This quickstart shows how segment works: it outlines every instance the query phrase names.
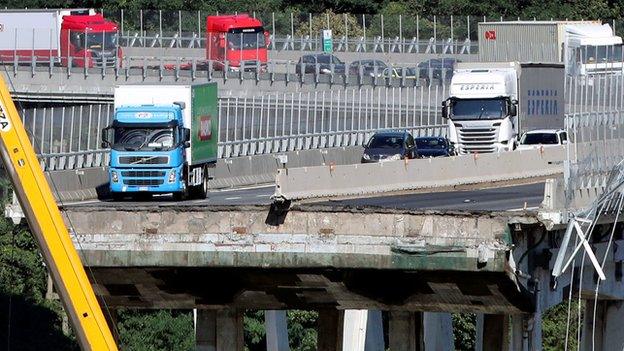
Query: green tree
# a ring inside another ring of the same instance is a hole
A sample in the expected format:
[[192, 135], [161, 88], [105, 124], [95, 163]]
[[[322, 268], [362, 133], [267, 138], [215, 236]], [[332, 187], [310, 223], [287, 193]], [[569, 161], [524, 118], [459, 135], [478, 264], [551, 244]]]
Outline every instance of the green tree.
[[456, 313], [452, 315], [453, 324], [454, 340], [455, 349], [458, 351], [473, 351], [475, 348], [476, 322], [476, 316], [472, 313]]
[[117, 311], [117, 327], [121, 345], [121, 349], [129, 351], [148, 351], [193, 350], [195, 346], [194, 328], [192, 314], [190, 311], [172, 310], [143, 310], [121, 309]]
[[[566, 330], [568, 330], [568, 350], [578, 350], [577, 339], [578, 328], [582, 325], [582, 317], [579, 321], [578, 314], [578, 299], [573, 299], [570, 305], [570, 324], [568, 329], [567, 317], [568, 319], [568, 302], [565, 301], [547, 310], [543, 315], [542, 327], [543, 331], [543, 350], [548, 351], [564, 350], [565, 346], [565, 342]], [[581, 304], [581, 311], [584, 311], [584, 306]]]
[[302, 22], [296, 30], [296, 35], [300, 36], [304, 35], [319, 36], [324, 29], [331, 29], [333, 37], [337, 39], [347, 34], [350, 37], [359, 37], [363, 35], [363, 30], [359, 23], [357, 18], [353, 15], [347, 14], [338, 14], [329, 10], [322, 14], [315, 15], [312, 17], [312, 21]]

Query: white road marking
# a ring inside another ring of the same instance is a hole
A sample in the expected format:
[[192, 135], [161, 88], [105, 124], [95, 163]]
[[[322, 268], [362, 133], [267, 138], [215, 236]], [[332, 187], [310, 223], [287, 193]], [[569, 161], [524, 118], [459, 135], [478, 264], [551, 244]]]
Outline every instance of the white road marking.
[[242, 198], [240, 196], [236, 196], [234, 197], [226, 197], [225, 200], [237, 200]]
[[539, 209], [539, 206], [535, 206], [533, 207], [519, 208], [513, 209], [509, 209], [506, 211], [514, 212], [528, 210], [534, 210]]

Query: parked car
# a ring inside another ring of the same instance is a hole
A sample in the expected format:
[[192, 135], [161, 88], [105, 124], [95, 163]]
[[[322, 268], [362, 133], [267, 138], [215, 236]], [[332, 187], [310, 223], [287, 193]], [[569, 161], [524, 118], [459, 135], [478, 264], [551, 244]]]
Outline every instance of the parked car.
[[523, 150], [536, 149], [542, 147], [550, 147], [555, 146], [562, 145], [567, 143], [567, 135], [566, 131], [562, 130], [548, 129], [544, 129], [540, 130], [535, 130], [527, 132], [521, 137], [517, 150]]
[[333, 74], [345, 74], [345, 63], [332, 54], [319, 53], [317, 54], [311, 54], [302, 56], [299, 60], [296, 66], [296, 73], [299, 74], [305, 73], [306, 74], [312, 74], [317, 72], [316, 68], [318, 64], [318, 74], [328, 74], [332, 73], [332, 64], [333, 66]]
[[381, 131], [374, 134], [369, 140], [365, 146], [361, 162], [365, 163], [391, 161], [404, 159], [406, 158], [411, 159], [419, 157], [419, 154], [413, 137], [408, 131]]
[[349, 74], [354, 75], [358, 75], [361, 69], [362, 75], [367, 76], [374, 77], [376, 73], [378, 76], [382, 72], [388, 67], [386, 63], [380, 60], [367, 59], [365, 60], [361, 60], [353, 61], [349, 66]]
[[432, 157], [451, 156], [456, 155], [455, 149], [446, 138], [442, 137], [420, 137], [414, 139], [420, 156], [423, 157]]
[[418, 64], [419, 73], [419, 77], [425, 80], [428, 86], [433, 80], [438, 80], [441, 84], [450, 82], [452, 77], [455, 64], [462, 61], [452, 58], [442, 58], [438, 59], [432, 59], [422, 62]]
[[407, 68], [397, 67], [389, 67], [384, 69], [378, 77], [385, 78], [401, 78], [414, 79], [418, 78], [417, 72], [417, 68], [411, 68], [405, 67]]

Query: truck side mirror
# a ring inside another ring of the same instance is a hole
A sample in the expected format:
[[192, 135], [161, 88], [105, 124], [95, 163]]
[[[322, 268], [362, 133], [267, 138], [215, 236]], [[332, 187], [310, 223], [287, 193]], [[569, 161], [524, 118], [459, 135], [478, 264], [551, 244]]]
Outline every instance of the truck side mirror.
[[270, 33], [268, 31], [264, 31], [265, 41], [267, 49], [270, 45]]
[[517, 101], [513, 101], [510, 107], [510, 116], [517, 116]]
[[177, 101], [172, 104], [179, 106], [181, 110], [184, 110], [186, 106], [185, 102], [179, 101]]
[[442, 117], [446, 119], [448, 119], [448, 100], [446, 100], [442, 102]]
[[111, 144], [109, 139], [108, 137], [109, 131], [113, 128], [109, 127], [105, 127], [107, 128], [102, 129], [101, 136], [102, 141], [101, 146], [102, 148], [106, 148], [110, 147]]
[[188, 128], [184, 128], [184, 134], [183, 138], [184, 142], [190, 142], [191, 138], [191, 130]]

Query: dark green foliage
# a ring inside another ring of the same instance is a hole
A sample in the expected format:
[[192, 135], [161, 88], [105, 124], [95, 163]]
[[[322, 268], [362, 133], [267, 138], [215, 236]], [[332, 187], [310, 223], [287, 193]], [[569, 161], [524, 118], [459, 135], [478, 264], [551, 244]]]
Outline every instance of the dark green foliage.
[[[564, 350], [568, 312], [568, 300], [563, 302], [547, 310], [543, 315], [543, 349], [546, 351]], [[579, 322], [578, 313], [579, 306], [578, 299], [573, 299], [570, 305], [570, 325], [568, 335], [568, 350], [572, 351], [578, 349], [577, 340], [577, 335], [578, 329], [582, 322], [582, 316]], [[584, 304], [581, 304], [581, 315], [584, 310]]]
[[246, 349], [248, 351], [261, 351], [266, 349], [266, 334], [264, 322], [265, 320], [264, 311], [247, 311], [244, 315], [244, 337]]
[[291, 351], [312, 351], [316, 350], [318, 313], [315, 311], [293, 310], [287, 311], [289, 342]]
[[453, 323], [454, 341], [456, 351], [473, 351], [475, 347], [476, 319], [476, 314], [471, 313], [452, 314]]
[[77, 350], [77, 345], [71, 337], [64, 335], [61, 329], [61, 307], [58, 301], [49, 301], [45, 299], [45, 295], [47, 287], [47, 277], [46, 270], [36, 244], [32, 236], [25, 225], [14, 226], [8, 219], [1, 217], [0, 222], [0, 349], [25, 350]]
[[193, 350], [195, 346], [193, 319], [192, 313], [188, 311], [164, 310], [140, 310], [122, 309], [117, 311], [117, 327], [121, 345], [120, 349], [128, 351], [146, 351]]

